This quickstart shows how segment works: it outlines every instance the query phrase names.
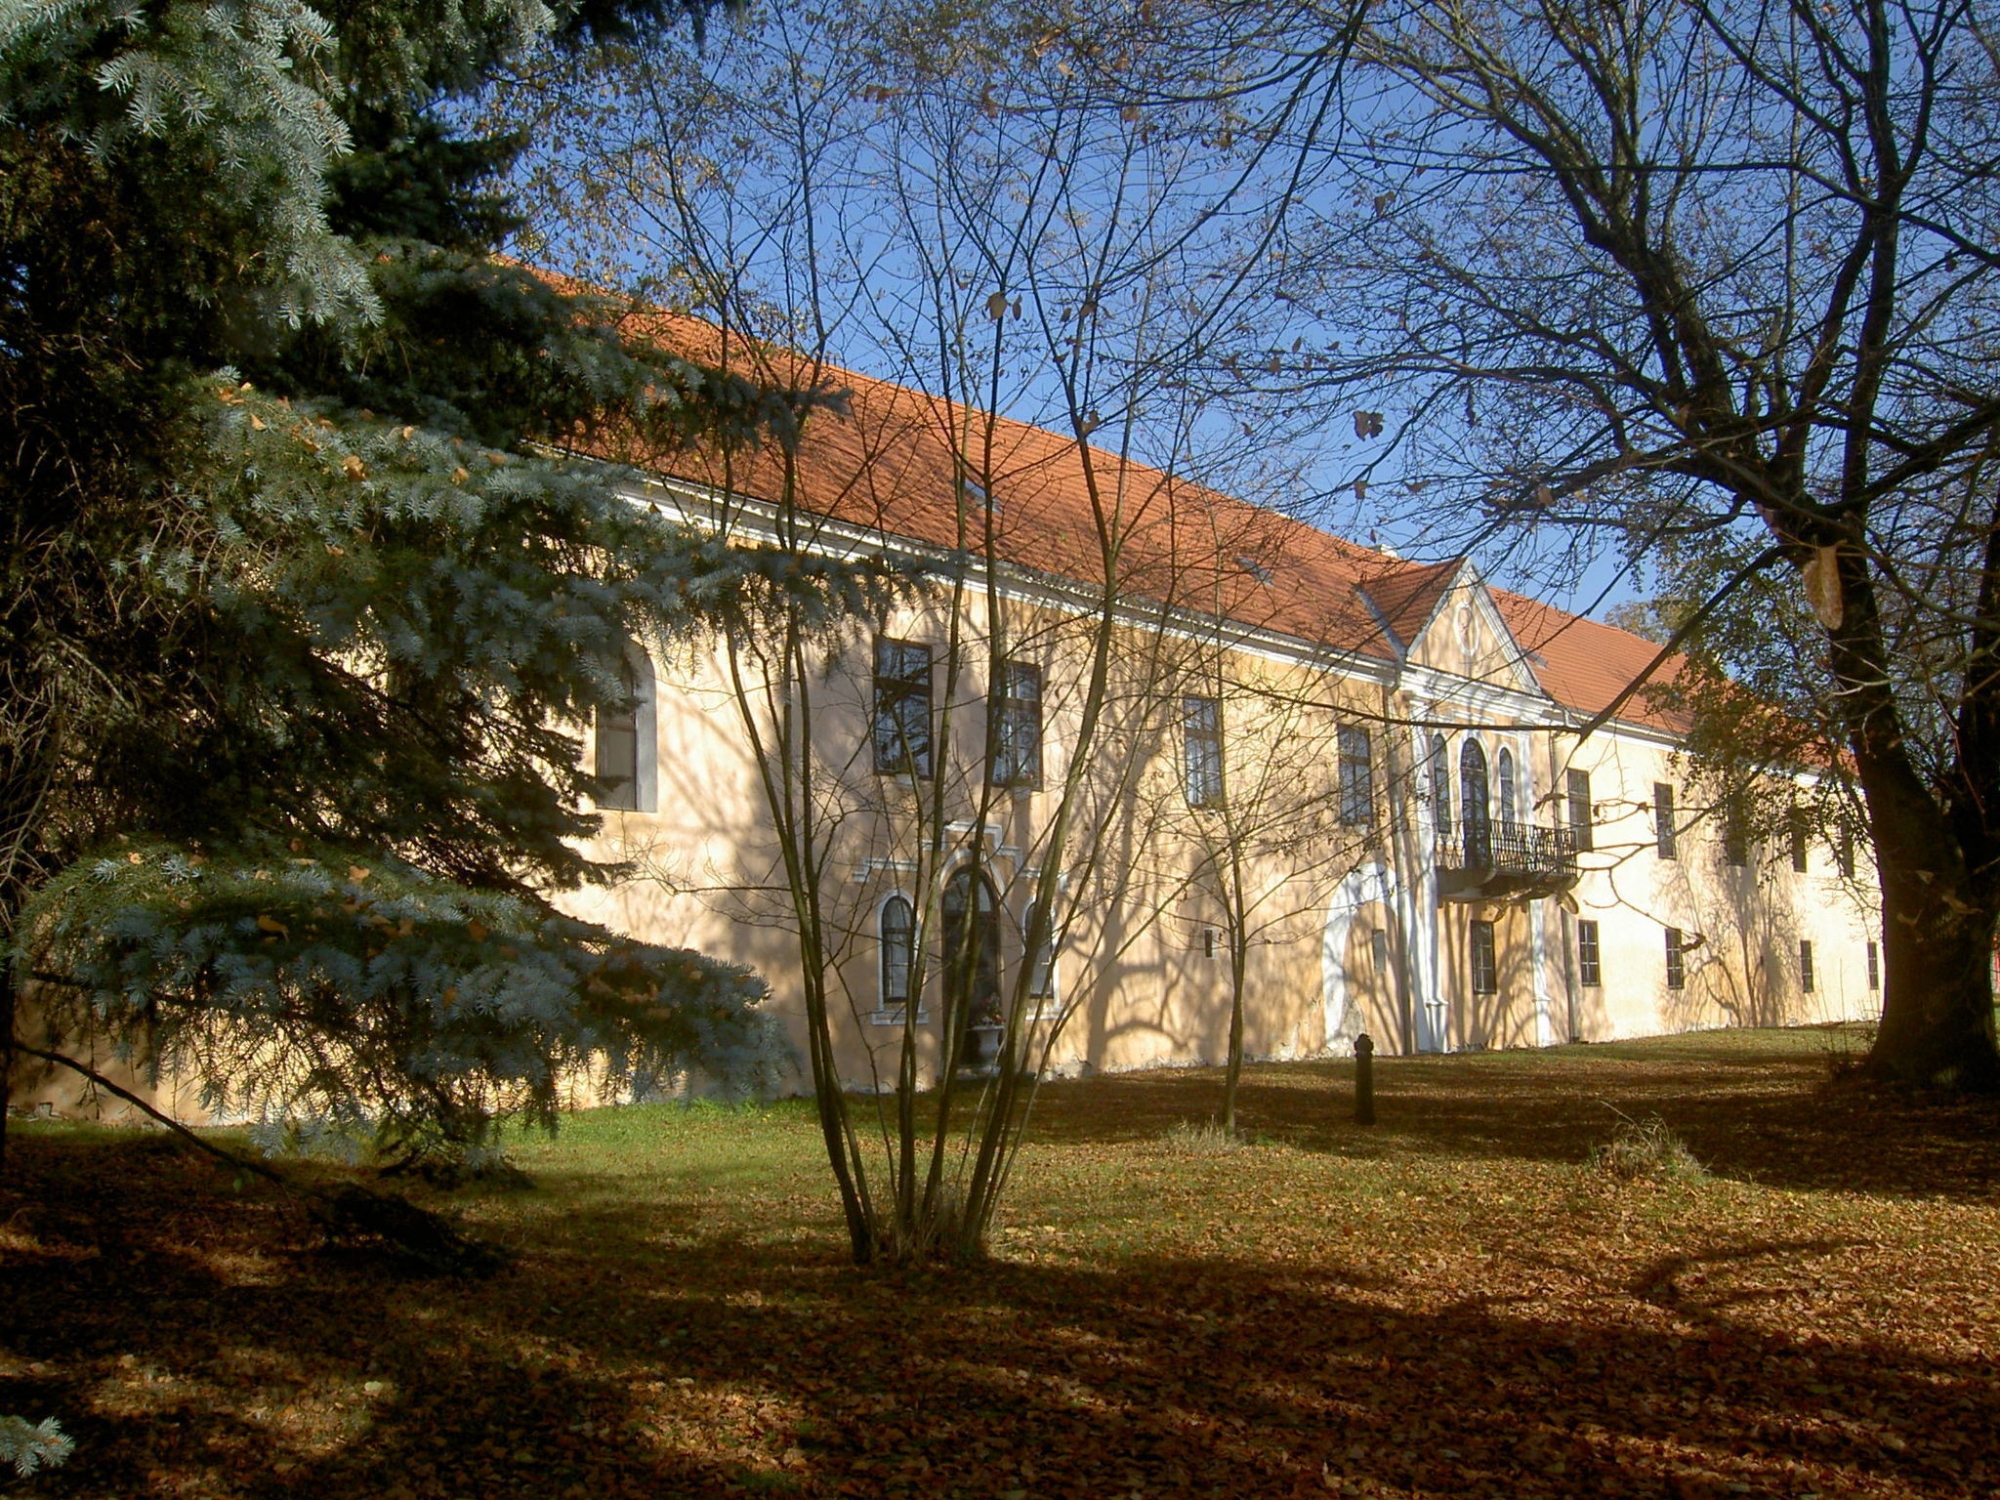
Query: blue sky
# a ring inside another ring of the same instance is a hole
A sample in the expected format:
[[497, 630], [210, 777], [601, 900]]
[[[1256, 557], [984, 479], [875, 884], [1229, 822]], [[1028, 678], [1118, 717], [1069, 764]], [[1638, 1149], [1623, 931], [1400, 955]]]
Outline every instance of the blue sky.
[[1409, 456], [1466, 447], [1456, 405], [1416, 412], [1381, 403], [1383, 436], [1357, 438], [1353, 413], [1368, 397], [1332, 393], [1314, 382], [1315, 356], [1354, 336], [1336, 306], [1316, 313], [1288, 275], [1274, 205], [1338, 186], [1301, 182], [1300, 156], [1242, 146], [1253, 121], [1273, 140], [1327, 128], [1310, 91], [1274, 88], [1219, 111], [1197, 104], [1144, 116], [1099, 108], [1086, 91], [1031, 61], [996, 76], [1042, 104], [1012, 113], [970, 87], [902, 91], [866, 42], [783, 7], [714, 29], [700, 52], [671, 47], [634, 72], [583, 74], [512, 105], [539, 114], [523, 177], [542, 232], [520, 247], [534, 261], [650, 292], [697, 314], [745, 325], [853, 369], [1063, 432], [1083, 413], [1100, 423], [1091, 440], [1367, 542], [1425, 560], [1470, 549], [1494, 582], [1591, 613], [1639, 592], [1615, 556], [1569, 556], [1575, 537], [1481, 538], [1472, 479], [1439, 486]]

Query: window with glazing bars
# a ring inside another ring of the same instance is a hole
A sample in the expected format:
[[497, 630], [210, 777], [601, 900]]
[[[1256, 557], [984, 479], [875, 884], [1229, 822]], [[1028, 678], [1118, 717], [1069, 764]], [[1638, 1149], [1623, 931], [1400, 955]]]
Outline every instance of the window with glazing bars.
[[1602, 983], [1599, 924], [1596, 920], [1578, 920], [1577, 939], [1579, 982], [1582, 987], [1599, 988]]
[[1810, 832], [1807, 816], [1803, 809], [1794, 808], [1788, 818], [1792, 867], [1795, 872], [1807, 873], [1809, 865], [1809, 842]]
[[886, 1011], [908, 1004], [914, 951], [914, 924], [912, 907], [904, 897], [897, 895], [889, 898], [882, 907], [880, 919], [880, 1008]]
[[1441, 735], [1433, 735], [1430, 749], [1430, 765], [1431, 797], [1435, 826], [1440, 835], [1448, 834], [1452, 824], [1452, 794], [1448, 753], [1445, 738]]
[[1028, 992], [1030, 998], [1045, 999], [1053, 997], [1055, 992], [1055, 938], [1052, 928], [1043, 916], [1039, 902], [1030, 900], [1025, 907], [1023, 922], [1024, 947], [1030, 956]]
[[1749, 842], [1744, 813], [1740, 806], [1732, 801], [1725, 803], [1722, 814], [1723, 822], [1722, 830], [1725, 861], [1730, 867], [1741, 868], [1747, 864]]
[[1041, 785], [1042, 697], [1042, 674], [1038, 667], [1025, 663], [1008, 661], [1001, 664], [999, 688], [990, 706], [993, 739], [991, 770], [993, 785], [1032, 787]]
[[1810, 994], [1814, 992], [1815, 986], [1814, 955], [1811, 941], [1802, 939], [1799, 942], [1799, 965], [1802, 993]]
[[1672, 991], [1683, 990], [1685, 985], [1684, 942], [1682, 929], [1668, 927], [1665, 931], [1665, 967], [1667, 988]]
[[1475, 994], [1496, 994], [1498, 989], [1497, 976], [1496, 930], [1493, 921], [1475, 920], [1470, 924], [1471, 944], [1471, 969], [1472, 989]]
[[1880, 960], [1879, 945], [1873, 941], [1866, 943], [1866, 964], [1867, 986], [1870, 991], [1878, 991], [1880, 987]]
[[618, 810], [639, 809], [639, 745], [638, 720], [640, 685], [637, 672], [629, 661], [620, 662], [620, 685], [624, 696], [620, 707], [599, 709], [595, 722], [595, 774], [603, 785], [595, 801], [599, 808]]
[[1570, 768], [1566, 773], [1567, 820], [1573, 835], [1576, 849], [1580, 852], [1590, 851], [1594, 847], [1593, 832], [1594, 817], [1589, 772]]
[[1223, 798], [1223, 743], [1220, 699], [1212, 697], [1188, 696], [1183, 701], [1184, 788], [1187, 803], [1194, 807], [1219, 807]]
[[1343, 823], [1353, 825], [1367, 824], [1372, 821], [1374, 804], [1371, 739], [1366, 729], [1343, 727], [1338, 733], [1340, 796], [1340, 818]]
[[928, 778], [932, 773], [932, 666], [930, 646], [878, 636], [875, 645], [875, 664], [872, 738], [875, 770], [883, 774], [904, 774]]
[[1665, 860], [1677, 859], [1674, 788], [1668, 783], [1655, 783], [1653, 797], [1657, 856]]

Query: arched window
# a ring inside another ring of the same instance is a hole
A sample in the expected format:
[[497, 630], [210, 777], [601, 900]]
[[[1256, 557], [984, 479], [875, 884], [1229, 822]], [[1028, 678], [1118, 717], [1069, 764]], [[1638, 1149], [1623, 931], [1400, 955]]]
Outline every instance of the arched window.
[[1515, 765], [1510, 750], [1503, 747], [1499, 752], [1497, 760], [1498, 804], [1498, 820], [1505, 828], [1511, 828], [1517, 821], [1517, 796], [1515, 780]]
[[657, 740], [654, 673], [648, 656], [634, 644], [627, 641], [619, 669], [620, 705], [599, 709], [595, 721], [593, 771], [603, 784], [595, 802], [600, 809], [653, 812], [657, 806]]
[[880, 915], [880, 1008], [886, 1012], [909, 1004], [914, 954], [914, 918], [911, 903], [900, 894], [889, 897], [883, 904]]
[[1460, 755], [1460, 796], [1465, 862], [1469, 868], [1491, 863], [1491, 827], [1487, 762], [1483, 749], [1476, 737], [1467, 736]]
[[1447, 746], [1443, 734], [1435, 734], [1430, 744], [1430, 788], [1434, 817], [1438, 833], [1443, 836], [1449, 832], [1453, 819], [1451, 804], [1451, 779]]

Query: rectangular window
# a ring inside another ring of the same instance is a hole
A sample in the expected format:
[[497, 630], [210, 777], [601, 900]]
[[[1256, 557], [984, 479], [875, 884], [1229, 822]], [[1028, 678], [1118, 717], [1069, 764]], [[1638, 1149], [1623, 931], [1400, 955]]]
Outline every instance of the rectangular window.
[[876, 773], [929, 777], [932, 773], [932, 651], [928, 645], [878, 637], [875, 644], [873, 727], [873, 752]]
[[1472, 990], [1476, 994], [1494, 994], [1498, 991], [1496, 940], [1495, 924], [1491, 921], [1475, 920], [1470, 923], [1471, 947]]
[[638, 709], [639, 687], [637, 674], [630, 662], [622, 662], [619, 681], [625, 698], [622, 707], [601, 709], [596, 715], [594, 772], [603, 785], [595, 801], [600, 809], [635, 810], [639, 808], [639, 758]]
[[1812, 942], [1802, 939], [1799, 943], [1799, 963], [1802, 993], [1809, 994], [1813, 993], [1815, 988], [1815, 980]]
[[1365, 729], [1341, 728], [1338, 733], [1341, 821], [1346, 824], [1360, 825], [1372, 822], [1374, 804], [1371, 740]]
[[1809, 828], [1806, 815], [1802, 809], [1791, 810], [1788, 821], [1790, 838], [1792, 870], [1799, 873], [1807, 873], [1809, 865]]
[[1046, 928], [1039, 903], [1031, 900], [1027, 904], [1024, 915], [1024, 946], [1031, 956], [1028, 992], [1031, 999], [1050, 999], [1055, 994], [1055, 941], [1053, 931]]
[[1674, 794], [1673, 786], [1666, 783], [1654, 783], [1654, 812], [1656, 831], [1656, 845], [1658, 857], [1665, 860], [1677, 859]]
[[1668, 927], [1665, 931], [1665, 958], [1666, 986], [1671, 991], [1681, 991], [1685, 986], [1684, 950], [1682, 929]]
[[1732, 796], [1724, 802], [1722, 812], [1722, 834], [1725, 862], [1731, 868], [1742, 868], [1747, 864], [1748, 846], [1747, 820], [1741, 803]]
[[1579, 920], [1577, 927], [1579, 982], [1584, 988], [1599, 988], [1602, 984], [1599, 925], [1596, 920]]
[[1871, 941], [1866, 944], [1866, 962], [1867, 986], [1870, 991], [1880, 991], [1880, 957], [1878, 943]]
[[1041, 785], [1042, 693], [1041, 669], [1030, 664], [1010, 661], [1001, 664], [999, 689], [989, 707], [993, 736], [990, 771], [994, 785], [1034, 788]]
[[1838, 871], [1841, 877], [1851, 879], [1855, 872], [1855, 841], [1851, 829], [1843, 828], [1836, 846], [1836, 858]]
[[880, 1008], [885, 1011], [906, 1005], [909, 999], [911, 970], [913, 965], [914, 933], [913, 911], [909, 902], [899, 894], [890, 897], [882, 908], [880, 920]]
[[1183, 699], [1184, 783], [1186, 802], [1193, 807], [1213, 807], [1221, 805], [1224, 793], [1221, 706], [1218, 698], [1189, 696]]
[[1589, 772], [1572, 768], [1566, 774], [1567, 821], [1573, 833], [1576, 848], [1580, 853], [1589, 851], [1594, 847], [1593, 832], [1594, 817]]
[[1214, 928], [1204, 927], [1201, 934], [1201, 949], [1203, 958], [1214, 959], [1217, 953], [1217, 934]]

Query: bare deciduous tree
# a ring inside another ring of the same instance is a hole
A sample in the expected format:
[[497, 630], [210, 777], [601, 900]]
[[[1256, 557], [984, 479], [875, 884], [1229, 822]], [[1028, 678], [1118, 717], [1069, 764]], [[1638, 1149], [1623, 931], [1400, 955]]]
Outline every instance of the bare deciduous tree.
[[[1244, 196], [1310, 95], [1296, 90], [1245, 103], [1215, 89], [1141, 109], [1108, 83], [1095, 52], [1029, 11], [884, 16], [855, 5], [835, 23], [776, 12], [715, 38], [703, 58], [631, 53], [529, 79], [510, 105], [555, 126], [539, 162], [544, 200], [576, 226], [566, 244], [579, 268], [668, 298], [714, 332], [703, 355], [766, 388], [849, 410], [809, 416], [798, 440], [713, 456], [719, 520], [773, 532], [790, 547], [838, 550], [870, 536], [923, 563], [923, 578], [876, 632], [922, 638], [868, 697], [874, 636], [790, 627], [730, 644], [731, 695], [774, 832], [775, 879], [754, 898], [795, 936], [819, 1117], [857, 1260], [977, 1254], [1014, 1168], [1036, 1081], [1156, 912], [1189, 875], [1148, 869], [1138, 855], [1178, 799], [1176, 662], [1187, 648], [1183, 617], [1210, 604], [1217, 556], [1192, 515], [1215, 498], [1187, 477], [1190, 450], [1226, 451], [1185, 379], [1214, 327], [1243, 296], [1284, 195]], [[900, 1016], [871, 1014], [875, 915], [890, 877], [910, 898]], [[853, 1038], [886, 1019], [901, 1023], [877, 1071], [874, 1121], [844, 1091]], [[1030, 798], [1007, 703], [1027, 697], [1025, 668], [1036, 674], [1041, 788]], [[1000, 1027], [993, 1065], [970, 1077], [958, 1065], [988, 1004]], [[983, 969], [1002, 914], [1018, 928], [1019, 963], [1002, 979]], [[879, 370], [902, 389], [856, 381], [840, 364]], [[925, 1022], [925, 993], [945, 996], [943, 1015]]]
[[1390, 414], [1388, 439], [1353, 474], [1443, 544], [1509, 535], [1527, 547], [1592, 533], [1654, 560], [1731, 558], [1704, 596], [1774, 569], [1810, 602], [1817, 624], [1803, 665], [1865, 797], [1884, 899], [1887, 988], [1873, 1064], [1895, 1078], [2000, 1087], [1989, 976], [2000, 880], [2000, 497], [1992, 466], [2000, 406], [1990, 358], [1999, 274], [2000, 69], [1985, 17], [1960, 0], [1854, 0], [1833, 6], [1760, 0], [1449, 1], [1373, 7], [1356, 43], [1341, 178], [1286, 246], [1293, 294], [1320, 319], [1321, 332], [1261, 384]]

